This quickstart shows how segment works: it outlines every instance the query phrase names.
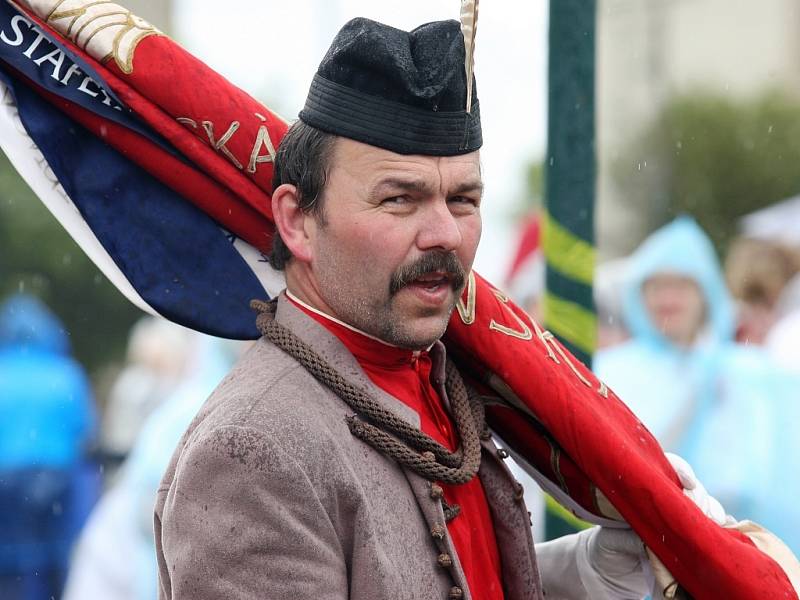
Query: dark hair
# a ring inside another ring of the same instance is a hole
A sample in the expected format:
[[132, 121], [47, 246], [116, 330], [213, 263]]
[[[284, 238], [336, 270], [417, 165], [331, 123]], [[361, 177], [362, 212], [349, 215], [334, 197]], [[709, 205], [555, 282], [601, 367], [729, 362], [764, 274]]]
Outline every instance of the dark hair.
[[[279, 145], [274, 162], [273, 189], [283, 184], [296, 185], [300, 209], [315, 216], [324, 226], [323, 195], [334, 143], [337, 136], [321, 131], [298, 120], [291, 126]], [[273, 248], [270, 257], [270, 265], [277, 270], [283, 270], [293, 255], [276, 230], [273, 240]]]

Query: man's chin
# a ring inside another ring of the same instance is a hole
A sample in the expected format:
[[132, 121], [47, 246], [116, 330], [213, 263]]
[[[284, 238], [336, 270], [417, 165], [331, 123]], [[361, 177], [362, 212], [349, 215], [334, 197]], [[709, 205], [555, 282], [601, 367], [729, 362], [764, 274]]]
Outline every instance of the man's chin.
[[443, 336], [447, 327], [452, 309], [443, 313], [439, 311], [431, 315], [417, 315], [402, 320], [400, 326], [393, 328], [389, 334], [395, 340], [386, 340], [395, 345], [414, 350], [423, 350], [428, 348]]

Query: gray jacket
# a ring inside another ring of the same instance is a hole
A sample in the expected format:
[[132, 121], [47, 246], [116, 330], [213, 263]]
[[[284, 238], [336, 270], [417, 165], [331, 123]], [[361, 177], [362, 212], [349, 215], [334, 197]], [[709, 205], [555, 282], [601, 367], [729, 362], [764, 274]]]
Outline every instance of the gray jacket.
[[[447, 534], [441, 501], [432, 497], [430, 483], [387, 458], [351, 435], [344, 418], [353, 411], [289, 356], [261, 338], [210, 397], [181, 440], [158, 491], [155, 518], [161, 600], [329, 599], [378, 600], [401, 599], [440, 600], [471, 597], [458, 557]], [[507, 600], [542, 599], [527, 511], [512, 477], [492, 441], [486, 441], [479, 475], [490, 507], [501, 558], [503, 583]], [[282, 297], [275, 318], [312, 346], [349, 380], [367, 389], [388, 408], [418, 426], [418, 415], [397, 399], [375, 387], [340, 341]], [[443, 346], [438, 343], [432, 351], [434, 362], [433, 380], [443, 398]], [[453, 566], [439, 566], [439, 555], [449, 554]]]

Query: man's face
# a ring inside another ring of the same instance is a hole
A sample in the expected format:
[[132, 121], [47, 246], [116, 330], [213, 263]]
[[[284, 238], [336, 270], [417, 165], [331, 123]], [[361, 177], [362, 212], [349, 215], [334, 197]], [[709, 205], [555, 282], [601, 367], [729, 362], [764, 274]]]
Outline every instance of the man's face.
[[311, 252], [310, 270], [312, 281], [333, 316], [389, 343], [413, 349], [425, 348], [443, 335], [451, 312], [463, 288], [474, 259], [481, 232], [480, 204], [482, 188], [478, 152], [452, 157], [406, 156], [340, 137], [336, 142], [323, 199], [323, 218], [314, 221], [310, 232]]
[[669, 339], [678, 345], [689, 346], [693, 343], [705, 320], [705, 302], [701, 289], [692, 278], [676, 274], [662, 273], [648, 278], [644, 283], [642, 289], [644, 302], [651, 319], [657, 328]]

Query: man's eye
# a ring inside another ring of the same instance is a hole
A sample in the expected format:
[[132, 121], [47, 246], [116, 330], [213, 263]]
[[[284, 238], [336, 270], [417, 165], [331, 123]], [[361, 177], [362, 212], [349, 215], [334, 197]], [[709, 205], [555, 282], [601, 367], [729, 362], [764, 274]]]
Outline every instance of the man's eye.
[[459, 205], [468, 205], [476, 207], [478, 206], [479, 202], [477, 199], [469, 197], [463, 196], [453, 196], [449, 198], [448, 202]]
[[409, 203], [409, 198], [406, 196], [400, 195], [402, 196], [394, 196], [386, 198], [381, 201], [382, 204], [395, 205], [403, 205]]

